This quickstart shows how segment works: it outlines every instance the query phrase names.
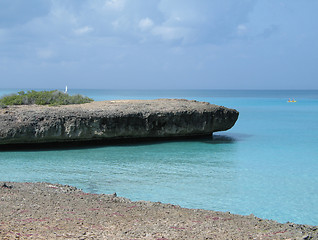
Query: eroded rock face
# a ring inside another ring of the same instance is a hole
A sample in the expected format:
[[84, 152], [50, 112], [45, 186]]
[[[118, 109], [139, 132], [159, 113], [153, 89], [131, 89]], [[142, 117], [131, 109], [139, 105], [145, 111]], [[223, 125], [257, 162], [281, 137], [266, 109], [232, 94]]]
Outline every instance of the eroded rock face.
[[31, 143], [55, 142], [78, 141], [87, 141], [103, 139], [144, 138], [177, 137], [208, 135], [214, 132], [228, 130], [234, 125], [239, 115], [238, 111], [207, 103], [180, 99], [158, 99], [156, 100], [123, 100], [94, 102], [86, 104], [61, 106], [56, 107], [31, 105], [25, 106], [12, 106], [4, 109], [0, 109], [0, 144]]

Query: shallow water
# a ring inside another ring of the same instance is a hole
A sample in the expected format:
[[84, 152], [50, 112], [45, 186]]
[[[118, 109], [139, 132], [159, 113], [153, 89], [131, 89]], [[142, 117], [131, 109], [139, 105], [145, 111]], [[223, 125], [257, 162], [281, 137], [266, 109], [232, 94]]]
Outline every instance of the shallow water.
[[[70, 93], [81, 93], [99, 100], [131, 98], [151, 99], [165, 97], [195, 99], [235, 108], [240, 112], [239, 120], [231, 130], [214, 134], [214, 139], [208, 138], [193, 140], [116, 145], [43, 151], [14, 151], [0, 152], [0, 181], [28, 181], [32, 182], [43, 181], [73, 185], [93, 193], [114, 193], [135, 200], [147, 200], [178, 204], [184, 207], [217, 210], [247, 215], [252, 213], [257, 216], [284, 222], [288, 221], [305, 224], [318, 225], [318, 170], [318, 91], [210, 91], [206, 90], [182, 91], [122, 91], [100, 90], [71, 90]], [[288, 97], [297, 99], [297, 103], [287, 103]], [[16, 90], [0, 90], [0, 94], [12, 92]]]

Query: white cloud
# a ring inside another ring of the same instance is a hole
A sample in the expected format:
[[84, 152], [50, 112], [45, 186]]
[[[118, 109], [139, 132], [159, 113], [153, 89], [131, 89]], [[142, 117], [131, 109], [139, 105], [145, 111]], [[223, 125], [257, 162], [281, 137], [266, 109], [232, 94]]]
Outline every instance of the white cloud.
[[77, 35], [83, 35], [93, 31], [94, 29], [92, 27], [86, 26], [85, 27], [79, 28], [74, 30], [74, 33]]
[[96, 37], [102, 37], [109, 36], [117, 38], [121, 38], [125, 43], [130, 42], [136, 44], [146, 41], [159, 41], [166, 42], [179, 40], [181, 44], [191, 44], [216, 43], [229, 40], [234, 35], [241, 36], [247, 31], [246, 25], [247, 17], [252, 8], [254, 0], [244, 0], [239, 4], [235, 1], [230, 1], [226, 3], [222, 0], [203, 0], [199, 2], [195, 0], [173, 0], [147, 0], [147, 3], [143, 0], [83, 0], [78, 3], [74, 0], [70, 0], [66, 2], [62, 0], [52, 0], [50, 11], [46, 18], [41, 17], [41, 21], [46, 23], [51, 28], [40, 30], [46, 32], [50, 31], [59, 33], [56, 36], [71, 38], [75, 35], [85, 35], [94, 31]]
[[[233, 35], [237, 34], [239, 29], [243, 33], [242, 26], [248, 22], [248, 14], [252, 11], [256, 1], [254, 0], [229, 1], [219, 0], [189, 0], [185, 2], [184, 0], [160, 0], [159, 9], [164, 16], [164, 20], [161, 25], [162, 27], [175, 28], [181, 28], [186, 35], [184, 36], [189, 43], [212, 43], [217, 44], [232, 39]], [[242, 24], [243, 25], [237, 29], [238, 24]]]
[[[53, 51], [44, 48], [49, 43], [57, 53], [60, 59], [78, 59], [79, 49], [89, 41], [96, 43], [102, 48], [111, 48], [121, 45], [140, 47], [139, 44], [150, 43], [160, 44], [164, 46], [171, 44], [175, 47], [188, 45], [217, 44], [221, 41], [230, 41], [234, 35], [241, 34], [246, 30], [248, 13], [252, 8], [254, 0], [244, 0], [239, 4], [235, 1], [230, 1], [226, 3], [222, 0], [204, 0], [200, 1], [194, 0], [107, 0], [52, 0], [47, 2], [49, 10], [31, 16], [27, 22], [11, 27], [0, 27], [0, 39], [1, 43], [0, 49], [8, 53], [20, 47], [22, 50], [16, 52], [16, 55], [27, 56], [35, 56], [41, 59], [48, 59], [56, 56]], [[91, 44], [87, 54], [100, 51], [95, 44]], [[89, 36], [84, 42], [79, 36]], [[106, 41], [110, 38], [117, 41]], [[90, 36], [93, 31], [94, 37]]]
[[132, 34], [131, 30], [132, 32], [131, 24], [132, 24], [129, 19], [125, 18], [126, 17], [121, 17], [111, 22], [111, 24], [114, 30], [118, 30], [118, 32], [123, 32], [127, 34], [128, 35], [125, 35], [129, 37], [130, 34]]
[[112, 21], [111, 24], [114, 29], [118, 29], [120, 26], [120, 22], [117, 18], [117, 20]]
[[78, 18], [75, 13], [68, 9], [64, 6], [60, 4], [57, 4], [60, 2], [54, 2], [54, 3], [51, 8], [51, 10], [47, 17], [49, 17], [52, 22], [52, 23], [59, 24], [62, 22], [66, 22], [68, 23], [75, 24], [78, 22]]
[[243, 24], [241, 24], [237, 26], [237, 34], [241, 36], [247, 33], [247, 27]]
[[140, 20], [138, 25], [141, 30], [144, 31], [148, 30], [152, 28], [154, 24], [152, 20], [151, 19], [147, 17], [148, 18], [144, 18]]
[[49, 59], [53, 57], [54, 57], [55, 53], [50, 49], [38, 49], [37, 52], [37, 57], [41, 59]]
[[118, 10], [120, 11], [121, 9], [122, 11], [125, 6], [125, 0], [108, 0], [107, 2], [106, 0], [105, 7], [107, 9]]
[[160, 36], [163, 40], [168, 41], [172, 40], [185, 39], [189, 33], [189, 31], [188, 30], [184, 28], [180, 28], [163, 26], [157, 26], [159, 27], [155, 27], [152, 31], [153, 35], [158, 36]]

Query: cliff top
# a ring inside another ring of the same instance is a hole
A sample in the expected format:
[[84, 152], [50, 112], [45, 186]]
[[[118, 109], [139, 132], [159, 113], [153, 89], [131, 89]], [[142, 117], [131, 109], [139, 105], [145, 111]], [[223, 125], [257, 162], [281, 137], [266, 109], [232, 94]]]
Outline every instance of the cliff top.
[[173, 113], [178, 112], [189, 112], [194, 111], [201, 112], [215, 110], [221, 108], [225, 108], [205, 102], [199, 102], [194, 100], [176, 99], [157, 99], [155, 100], [122, 100], [100, 101], [91, 102], [91, 103], [67, 105], [53, 106], [31, 105], [20, 105], [10, 106], [4, 109], [0, 109], [0, 114], [9, 114], [11, 113], [28, 115], [28, 113], [33, 114], [41, 114], [50, 115], [53, 113], [61, 113], [64, 115], [70, 115], [85, 114], [85, 113], [97, 115], [106, 113], [109, 114], [123, 115], [137, 113], [149, 113], [147, 114], [162, 112], [169, 112]]

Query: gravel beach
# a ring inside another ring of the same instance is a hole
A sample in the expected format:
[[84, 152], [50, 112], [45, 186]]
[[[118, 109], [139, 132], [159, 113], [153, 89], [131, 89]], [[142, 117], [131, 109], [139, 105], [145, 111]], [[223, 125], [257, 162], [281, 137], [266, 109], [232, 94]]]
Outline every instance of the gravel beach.
[[138, 239], [170, 240], [175, 239], [318, 239], [318, 231], [316, 226], [312, 226], [289, 223], [281, 224], [274, 221], [261, 219], [254, 216], [243, 216], [220, 212], [192, 209], [187, 209], [174, 205], [143, 201], [133, 202], [125, 198], [116, 195], [94, 194], [88, 194], [74, 187], [47, 183], [30, 183], [0, 182], [0, 239], [125, 239], [129, 240]]

